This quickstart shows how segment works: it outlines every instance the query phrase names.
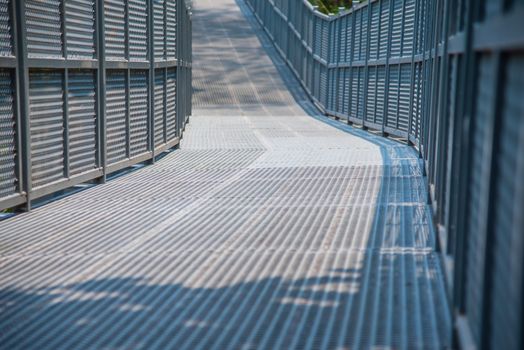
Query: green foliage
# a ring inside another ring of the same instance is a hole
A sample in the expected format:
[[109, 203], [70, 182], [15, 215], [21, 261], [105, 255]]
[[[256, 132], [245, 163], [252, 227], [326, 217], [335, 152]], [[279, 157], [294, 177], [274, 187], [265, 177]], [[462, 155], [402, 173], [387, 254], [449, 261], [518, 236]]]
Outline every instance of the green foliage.
[[326, 14], [333, 13], [338, 13], [339, 7], [343, 7], [347, 9], [352, 7], [352, 0], [309, 0], [310, 4], [318, 6], [319, 11]]

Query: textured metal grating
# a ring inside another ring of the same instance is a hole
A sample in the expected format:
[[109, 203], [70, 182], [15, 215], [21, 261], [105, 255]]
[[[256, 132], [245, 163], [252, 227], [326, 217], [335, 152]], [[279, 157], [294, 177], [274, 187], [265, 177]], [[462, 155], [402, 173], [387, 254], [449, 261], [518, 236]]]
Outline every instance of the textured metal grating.
[[116, 70], [107, 71], [106, 86], [106, 100], [107, 146], [107, 158], [109, 164], [125, 159], [127, 155], [127, 146], [128, 142], [127, 135], [128, 124], [127, 115], [127, 104], [126, 79], [126, 71]]
[[398, 124], [399, 98], [399, 65], [393, 65], [389, 67], [389, 83], [387, 105], [387, 116], [386, 125], [393, 128], [396, 128]]
[[411, 64], [404, 64], [400, 66], [400, 77], [399, 92], [398, 99], [399, 97], [398, 116], [398, 129], [404, 131], [408, 131], [409, 124], [410, 101], [412, 89], [411, 82]]
[[362, 25], [361, 33], [360, 54], [359, 59], [362, 60], [366, 60], [368, 56], [368, 42], [369, 28], [368, 23], [369, 25], [369, 20], [368, 16], [369, 8], [367, 5], [366, 7], [362, 8], [361, 12], [362, 20], [361, 27]]
[[375, 110], [377, 94], [377, 67], [369, 67], [368, 75], [367, 96], [366, 120], [373, 122], [376, 114]]
[[147, 24], [148, 16], [147, 18], [148, 2], [145, 0], [129, 0], [128, 4], [129, 14], [129, 59], [132, 61], [147, 61], [148, 57], [148, 29]]
[[29, 75], [30, 84], [29, 92], [31, 148], [32, 183], [35, 188], [64, 178], [64, 106], [63, 102], [64, 98], [63, 87], [63, 73], [59, 71], [32, 71]]
[[166, 56], [165, 43], [166, 45], [166, 35], [164, 26], [165, 10], [165, 0], [153, 0], [153, 7], [154, 29], [154, 36], [153, 34], [154, 42], [154, 56], [156, 60], [164, 60]]
[[389, 39], [388, 34], [390, 25], [389, 20], [390, 9], [391, 3], [389, 2], [395, 0], [382, 0], [380, 3], [381, 7], [380, 20], [379, 45], [380, 50], [379, 51], [379, 59], [385, 59], [388, 54], [387, 48], [389, 44]]
[[[422, 63], [415, 64], [414, 73], [415, 74], [413, 90], [413, 104], [412, 121], [410, 133], [418, 138], [420, 136], [420, 132], [422, 112]], [[457, 77], [457, 62], [458, 61], [454, 60], [453, 69], [452, 67], [453, 77]], [[455, 89], [456, 84], [455, 81], [457, 80], [453, 80], [452, 89]], [[451, 96], [454, 95], [455, 91], [456, 90], [452, 90]]]
[[404, 9], [405, 14], [404, 15], [403, 40], [402, 52], [402, 56], [409, 56], [413, 53], [414, 47], [415, 25], [415, 14], [416, 0], [405, 0]]
[[493, 105], [495, 96], [492, 76], [494, 60], [492, 56], [486, 55], [481, 58], [478, 75], [478, 88], [476, 116], [474, 124], [473, 156], [472, 173], [470, 185], [471, 201], [469, 212], [467, 270], [466, 301], [467, 299], [466, 310], [469, 323], [474, 339], [479, 344], [481, 340], [481, 330], [483, 306], [483, 299], [484, 267], [486, 243], [486, 217], [488, 201], [486, 197], [488, 193], [489, 179], [489, 144], [484, 141], [489, 138], [490, 129], [489, 124], [489, 118]]
[[1, 68], [0, 73], [0, 198], [14, 194], [17, 189], [18, 178], [15, 171], [17, 151], [15, 141], [16, 132], [15, 125], [14, 102], [14, 95], [12, 77], [12, 72]]
[[376, 101], [376, 112], [375, 114], [376, 122], [382, 124], [385, 117], [385, 112], [386, 112], [384, 100], [385, 96], [386, 70], [386, 66], [379, 66], [377, 69], [377, 85], [376, 94], [377, 92]]
[[94, 0], [70, 0], [65, 2], [66, 26], [66, 30], [67, 56], [71, 58], [95, 58], [95, 5]]
[[166, 0], [166, 22], [165, 20], [166, 26], [166, 55], [167, 59], [176, 59], [176, 28], [177, 22], [176, 15], [177, 17], [176, 8], [176, 0]]
[[166, 94], [166, 114], [166, 132], [168, 141], [173, 139], [176, 135], [177, 126], [176, 103], [176, 68], [167, 68]]
[[12, 21], [10, 13], [10, 4], [11, 0], [0, 0], [0, 56], [13, 56], [12, 27]]
[[105, 44], [106, 56], [108, 60], [122, 60], [126, 59], [126, 36], [125, 34], [126, 30], [125, 26], [126, 18], [126, 6], [124, 0], [104, 0], [105, 20]]
[[497, 321], [491, 323], [492, 338], [491, 343], [492, 348], [501, 348], [511, 350], [517, 350], [520, 346], [516, 334], [521, 334], [520, 324], [521, 320], [519, 311], [523, 306], [522, 295], [524, 291], [522, 283], [518, 283], [514, 276], [523, 276], [524, 270], [522, 264], [524, 257], [524, 237], [521, 232], [524, 225], [522, 214], [524, 207], [524, 188], [521, 180], [524, 176], [524, 162], [521, 156], [524, 152], [524, 104], [520, 94], [524, 86], [524, 58], [521, 54], [508, 60], [506, 78], [504, 109], [501, 120], [501, 142], [499, 155], [497, 159], [498, 181], [496, 186], [495, 205], [495, 226], [497, 230], [494, 246], [494, 252], [492, 304], [492, 319]]
[[[362, 11], [358, 11], [354, 16], [352, 16], [354, 22], [353, 35], [352, 40], [350, 39], [352, 50], [352, 60], [357, 62], [360, 58], [361, 54], [361, 47], [362, 29], [363, 31], [362, 24]], [[348, 38], [352, 38], [349, 35]], [[351, 48], [350, 51], [351, 53]]]
[[58, 58], [63, 57], [63, 46], [61, 29], [62, 25], [61, 19], [62, 15], [61, 0], [28, 0], [25, 2], [26, 6], [26, 31], [27, 49], [29, 57], [47, 57]]
[[379, 34], [380, 34], [379, 30], [380, 20], [380, 6], [379, 2], [376, 2], [371, 5], [372, 7], [372, 15], [370, 27], [370, 31], [369, 36], [370, 36], [369, 57], [370, 60], [374, 60], [378, 59], [379, 51], [383, 51], [379, 49]]
[[397, 57], [401, 56], [402, 36], [403, 35], [402, 30], [403, 4], [404, 0], [390, 0], [394, 3], [392, 4], [393, 15], [391, 27], [391, 51], [390, 53], [391, 57]]
[[320, 21], [321, 26], [322, 30], [321, 43], [321, 49], [320, 53], [322, 58], [327, 61], [328, 60], [329, 40], [329, 22], [324, 21]]
[[130, 157], [138, 155], [147, 151], [148, 147], [148, 72], [140, 70], [131, 70], [129, 86], [129, 131], [130, 153]]
[[68, 93], [68, 108], [69, 126], [69, 148], [70, 170], [73, 175], [96, 168], [96, 152], [98, 141], [97, 142], [96, 124], [97, 118], [96, 113], [95, 82], [94, 71], [69, 70]]
[[337, 112], [344, 113], [345, 113], [345, 98], [346, 100], [345, 91], [345, 69], [341, 69], [336, 72], [338, 76], [338, 85], [336, 90], [337, 94]]
[[155, 113], [154, 123], [155, 125], [155, 145], [157, 146], [163, 144], [165, 141], [164, 135], [165, 125], [165, 117], [164, 108], [166, 103], [165, 98], [165, 87], [166, 89], [165, 80], [165, 69], [156, 69], [155, 72], [155, 89], [154, 93]]
[[358, 68], [352, 68], [351, 71], [351, 94], [349, 98], [351, 102], [350, 103], [350, 116], [356, 118], [358, 115], [358, 107], [360, 99], [359, 96], [359, 84], [360, 78], [359, 80], [360, 69]]

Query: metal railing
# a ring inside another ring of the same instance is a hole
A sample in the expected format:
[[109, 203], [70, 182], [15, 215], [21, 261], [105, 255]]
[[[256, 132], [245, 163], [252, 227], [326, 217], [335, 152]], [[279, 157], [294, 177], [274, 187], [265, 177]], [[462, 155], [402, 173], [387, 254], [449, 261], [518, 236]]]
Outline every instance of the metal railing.
[[23, 205], [29, 209], [33, 200], [90, 180], [105, 181], [106, 175], [134, 164], [148, 160], [153, 161], [158, 154], [178, 144], [191, 109], [191, 18], [183, 0], [0, 0], [0, 93], [1, 99], [0, 122], [0, 210]]
[[320, 13], [305, 0], [246, 0], [278, 50], [316, 105], [327, 114], [390, 135], [404, 139], [416, 147], [424, 164], [438, 235], [438, 242], [449, 283], [449, 293], [455, 319], [455, 346], [485, 348], [524, 349], [524, 297], [524, 97], [524, 5], [522, 1], [482, 0], [384, 0], [368, 1], [336, 16], [327, 16]]

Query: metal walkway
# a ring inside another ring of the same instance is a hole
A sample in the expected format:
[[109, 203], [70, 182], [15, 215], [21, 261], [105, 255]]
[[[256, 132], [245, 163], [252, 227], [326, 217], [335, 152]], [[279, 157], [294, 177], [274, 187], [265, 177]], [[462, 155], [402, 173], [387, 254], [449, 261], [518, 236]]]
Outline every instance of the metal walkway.
[[412, 148], [316, 115], [307, 99], [254, 21], [244, 4], [233, 0], [197, 0], [194, 13], [194, 112], [180, 149], [151, 165], [7, 220], [0, 222], [0, 348], [65, 348], [287, 349], [346, 348], [442, 348], [449, 344], [450, 319], [438, 253], [434, 253], [435, 241], [425, 184], [417, 154]]

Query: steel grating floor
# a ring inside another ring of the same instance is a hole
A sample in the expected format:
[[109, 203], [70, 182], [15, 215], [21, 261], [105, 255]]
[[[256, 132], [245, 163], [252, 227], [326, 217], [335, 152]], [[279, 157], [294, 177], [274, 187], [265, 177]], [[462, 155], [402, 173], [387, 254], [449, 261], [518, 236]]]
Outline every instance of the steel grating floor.
[[410, 147], [316, 116], [311, 105], [242, 2], [230, 0], [197, 0], [194, 12], [194, 112], [180, 149], [154, 164], [0, 223], [0, 347], [5, 349], [28, 348], [47, 349], [100, 348], [250, 349], [441, 348], [448, 346], [450, 323], [443, 275], [435, 244], [425, 184], [417, 154]]

